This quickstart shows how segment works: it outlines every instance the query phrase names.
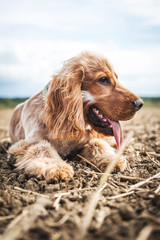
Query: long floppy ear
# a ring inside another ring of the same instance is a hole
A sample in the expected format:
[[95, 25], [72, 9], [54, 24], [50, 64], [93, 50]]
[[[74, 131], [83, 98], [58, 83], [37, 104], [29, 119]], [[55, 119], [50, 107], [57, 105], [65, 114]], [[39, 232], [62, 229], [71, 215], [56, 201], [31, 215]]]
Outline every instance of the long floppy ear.
[[48, 91], [45, 105], [44, 116], [44, 122], [48, 128], [50, 132], [50, 138], [58, 140], [71, 140], [80, 139], [84, 135], [85, 131], [85, 124], [83, 114], [83, 103], [81, 93], [81, 86], [84, 76], [84, 68], [77, 64], [73, 66], [67, 63], [58, 75], [54, 76], [53, 80], [50, 83]]

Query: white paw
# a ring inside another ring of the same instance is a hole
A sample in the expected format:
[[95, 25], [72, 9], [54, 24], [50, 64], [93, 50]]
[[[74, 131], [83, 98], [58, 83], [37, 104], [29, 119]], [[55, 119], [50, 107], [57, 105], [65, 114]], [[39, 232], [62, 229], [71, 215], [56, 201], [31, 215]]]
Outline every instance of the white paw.
[[47, 181], [53, 180], [57, 181], [61, 179], [62, 180], [68, 181], [69, 180], [73, 178], [74, 172], [72, 167], [68, 164], [64, 162], [65, 163], [56, 163], [52, 165], [48, 168], [45, 171], [45, 172], [44, 176]]

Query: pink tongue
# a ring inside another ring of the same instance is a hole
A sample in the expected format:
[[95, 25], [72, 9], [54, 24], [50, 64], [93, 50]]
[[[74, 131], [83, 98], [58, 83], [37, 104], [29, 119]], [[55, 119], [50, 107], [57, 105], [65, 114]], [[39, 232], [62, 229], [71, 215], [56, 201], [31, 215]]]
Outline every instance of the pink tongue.
[[109, 121], [112, 125], [112, 127], [114, 135], [118, 148], [119, 149], [122, 143], [123, 139], [122, 129], [120, 123], [118, 122], [109, 120]]

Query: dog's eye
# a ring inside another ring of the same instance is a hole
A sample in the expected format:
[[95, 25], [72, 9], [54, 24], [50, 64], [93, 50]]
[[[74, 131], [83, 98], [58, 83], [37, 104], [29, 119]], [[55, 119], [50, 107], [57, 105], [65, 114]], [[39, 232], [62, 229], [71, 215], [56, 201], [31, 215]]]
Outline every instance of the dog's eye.
[[99, 79], [98, 82], [104, 85], [110, 85], [111, 83], [109, 78], [107, 77], [103, 77]]

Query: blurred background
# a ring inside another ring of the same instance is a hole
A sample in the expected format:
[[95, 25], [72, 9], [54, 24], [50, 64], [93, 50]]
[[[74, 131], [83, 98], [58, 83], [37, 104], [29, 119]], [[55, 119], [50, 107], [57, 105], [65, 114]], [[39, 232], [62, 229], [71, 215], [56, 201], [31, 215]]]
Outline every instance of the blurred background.
[[53, 74], [61, 68], [64, 61], [75, 56], [82, 51], [87, 50], [103, 54], [112, 63], [121, 83], [141, 97], [160, 97], [160, 0], [80, 0], [78, 1], [72, 0], [0, 0], [0, 98], [22, 98], [29, 97], [41, 91], [50, 80]]

